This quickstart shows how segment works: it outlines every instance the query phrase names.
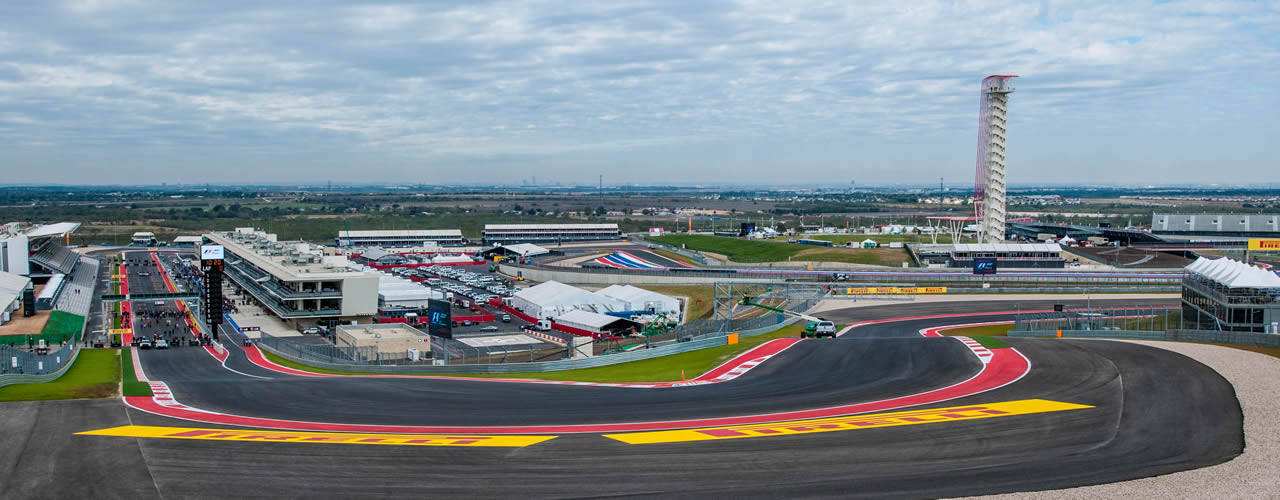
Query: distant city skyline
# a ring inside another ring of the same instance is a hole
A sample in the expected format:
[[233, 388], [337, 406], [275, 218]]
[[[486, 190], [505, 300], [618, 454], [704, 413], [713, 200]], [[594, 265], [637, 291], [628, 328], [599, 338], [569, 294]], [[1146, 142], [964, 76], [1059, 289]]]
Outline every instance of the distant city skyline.
[[1009, 118], [1008, 177], [1011, 187], [1040, 184], [1207, 185], [1265, 184], [1277, 169], [1274, 135], [1280, 127], [1280, 5], [1273, 2], [922, 2], [905, 9], [901, 3], [743, 2], [473, 2], [435, 5], [326, 2], [189, 2], [153, 4], [134, 0], [80, 0], [0, 3], [0, 184], [405, 184], [520, 184], [524, 178], [594, 187], [602, 173], [605, 185], [866, 185], [972, 185], [980, 82], [987, 74], [1020, 74]]

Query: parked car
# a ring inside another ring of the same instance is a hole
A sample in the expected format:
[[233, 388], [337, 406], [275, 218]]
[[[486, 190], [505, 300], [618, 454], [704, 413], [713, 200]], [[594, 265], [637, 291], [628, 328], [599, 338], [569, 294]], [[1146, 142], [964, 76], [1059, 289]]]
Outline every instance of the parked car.
[[304, 329], [301, 333], [305, 335], [317, 335], [322, 333], [319, 327], [315, 327]]
[[510, 323], [511, 321], [511, 316], [508, 314], [503, 314], [501, 317], [501, 321], [505, 323]]
[[152, 341], [144, 337], [139, 341], [138, 348], [142, 350], [150, 350], [153, 346]]
[[168, 349], [169, 344], [166, 340], [162, 339], [156, 339], [154, 346], [155, 349]]

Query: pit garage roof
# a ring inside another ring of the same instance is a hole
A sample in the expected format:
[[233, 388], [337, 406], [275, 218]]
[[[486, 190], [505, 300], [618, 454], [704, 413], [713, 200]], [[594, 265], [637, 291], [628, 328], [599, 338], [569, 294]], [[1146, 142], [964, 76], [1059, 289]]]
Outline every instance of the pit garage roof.
[[31, 229], [26, 233], [29, 238], [33, 238], [58, 235], [75, 232], [81, 224], [73, 222], [61, 222], [59, 223], [44, 225]]
[[191, 243], [198, 244], [202, 243], [203, 239], [201, 236], [179, 236], [174, 238], [173, 243]]
[[1280, 289], [1280, 277], [1270, 271], [1265, 270], [1228, 258], [1210, 259], [1200, 257], [1185, 268], [1189, 272], [1195, 273], [1229, 288], [1247, 288]]

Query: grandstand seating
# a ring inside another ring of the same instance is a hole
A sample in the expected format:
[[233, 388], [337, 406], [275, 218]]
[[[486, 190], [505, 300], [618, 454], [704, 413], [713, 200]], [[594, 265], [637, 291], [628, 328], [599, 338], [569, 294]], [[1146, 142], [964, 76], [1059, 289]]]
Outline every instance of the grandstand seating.
[[30, 257], [30, 261], [56, 272], [67, 274], [71, 274], [79, 262], [80, 255], [58, 243], [50, 241], [34, 252]]
[[75, 267], [75, 272], [64, 286], [62, 293], [56, 300], [54, 309], [82, 316], [88, 315], [97, 280], [99, 262], [95, 259], [88, 257], [79, 257], [79, 265]]

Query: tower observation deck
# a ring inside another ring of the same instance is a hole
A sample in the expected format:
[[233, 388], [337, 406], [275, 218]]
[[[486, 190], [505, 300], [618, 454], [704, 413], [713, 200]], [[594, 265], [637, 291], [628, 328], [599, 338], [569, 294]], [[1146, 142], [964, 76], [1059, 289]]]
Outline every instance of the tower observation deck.
[[1006, 209], [1006, 156], [1007, 116], [1009, 95], [1015, 91], [1010, 82], [1017, 75], [993, 75], [985, 78], [982, 82], [980, 97], [980, 119], [979, 124], [974, 204], [975, 216], [979, 221], [979, 242], [1000, 243], [1005, 239]]

